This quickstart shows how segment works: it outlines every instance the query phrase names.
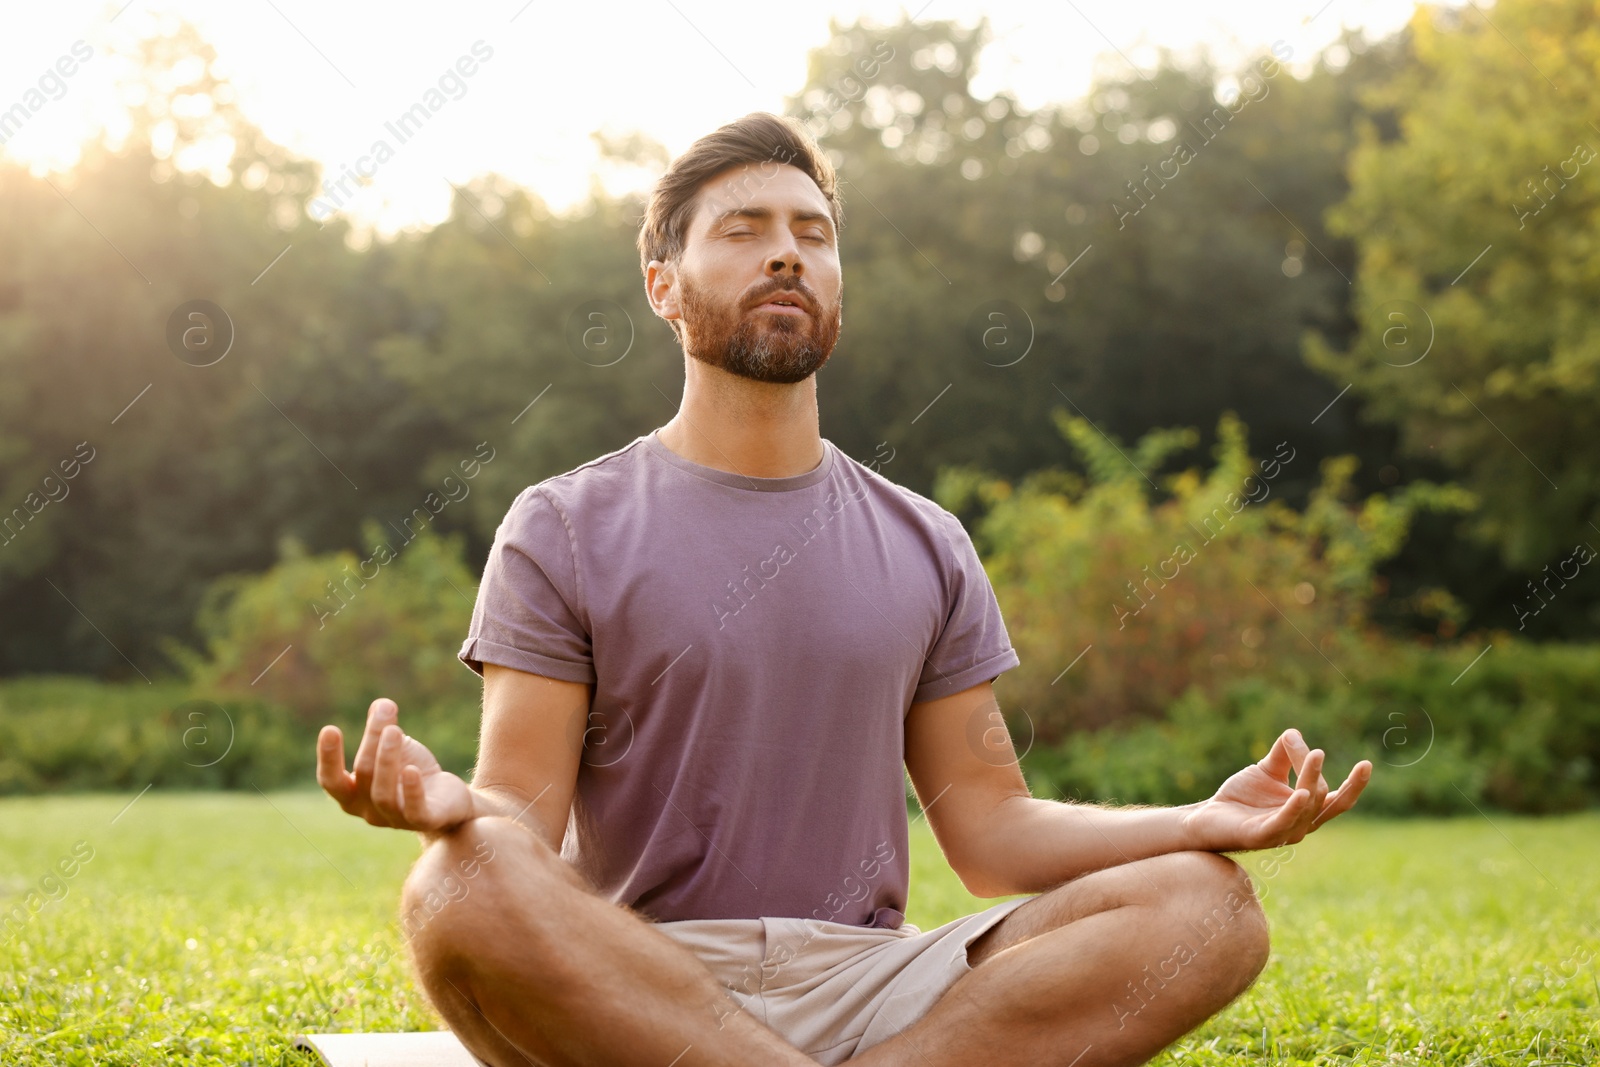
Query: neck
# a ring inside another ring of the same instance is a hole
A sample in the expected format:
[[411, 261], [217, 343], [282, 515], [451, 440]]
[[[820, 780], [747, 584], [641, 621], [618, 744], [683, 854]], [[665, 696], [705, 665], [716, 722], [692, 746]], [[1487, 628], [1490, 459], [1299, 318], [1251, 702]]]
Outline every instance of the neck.
[[824, 454], [820, 435], [815, 374], [794, 385], [751, 381], [685, 356], [686, 376], [683, 397], [677, 415], [659, 430], [660, 441], [673, 452], [703, 466], [753, 477], [771, 478], [796, 476], [816, 468]]

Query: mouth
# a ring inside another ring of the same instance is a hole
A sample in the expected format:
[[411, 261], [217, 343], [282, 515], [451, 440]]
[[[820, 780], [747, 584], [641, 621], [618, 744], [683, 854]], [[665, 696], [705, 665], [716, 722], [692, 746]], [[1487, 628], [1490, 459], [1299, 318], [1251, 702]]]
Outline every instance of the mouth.
[[781, 314], [791, 314], [804, 315], [809, 314], [803, 301], [799, 296], [779, 295], [755, 306], [755, 310]]

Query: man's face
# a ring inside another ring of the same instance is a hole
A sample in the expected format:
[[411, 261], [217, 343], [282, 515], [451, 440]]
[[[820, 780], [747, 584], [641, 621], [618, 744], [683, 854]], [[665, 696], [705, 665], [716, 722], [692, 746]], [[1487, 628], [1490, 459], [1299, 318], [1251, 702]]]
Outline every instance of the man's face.
[[735, 167], [705, 183], [687, 232], [685, 249], [672, 274], [672, 289], [659, 308], [667, 318], [680, 318], [685, 351], [697, 360], [751, 380], [785, 384], [799, 383], [827, 362], [842, 327], [842, 280], [835, 234], [828, 205], [815, 183], [797, 167], [771, 162]]

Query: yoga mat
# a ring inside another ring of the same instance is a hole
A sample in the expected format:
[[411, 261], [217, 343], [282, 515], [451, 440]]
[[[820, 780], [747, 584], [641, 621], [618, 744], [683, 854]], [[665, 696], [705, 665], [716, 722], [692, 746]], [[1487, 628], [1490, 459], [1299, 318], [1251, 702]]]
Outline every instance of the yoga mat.
[[450, 1030], [425, 1032], [306, 1034], [296, 1038], [293, 1047], [312, 1051], [319, 1055], [328, 1067], [482, 1067], [477, 1060]]

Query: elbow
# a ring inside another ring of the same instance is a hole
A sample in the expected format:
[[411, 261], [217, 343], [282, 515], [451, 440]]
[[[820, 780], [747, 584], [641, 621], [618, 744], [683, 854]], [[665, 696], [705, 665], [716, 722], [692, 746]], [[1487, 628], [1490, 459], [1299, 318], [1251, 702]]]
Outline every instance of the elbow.
[[1019, 891], [1001, 886], [997, 883], [971, 882], [963, 880], [964, 887], [971, 896], [981, 899], [994, 899], [1011, 896]]
[[1021, 839], [1017, 832], [1016, 818], [1026, 809], [1009, 803], [1019, 796], [1007, 796], [994, 806], [981, 824], [964, 826], [947, 852], [947, 860], [968, 893], [979, 898], [1003, 897], [1032, 891], [1025, 883], [1030, 877], [1022, 850], [1012, 845]]
[[952, 867], [965, 890], [974, 897], [987, 899], [1013, 895], [1021, 891], [1011, 884], [1007, 879], [984, 864], [964, 863]]

